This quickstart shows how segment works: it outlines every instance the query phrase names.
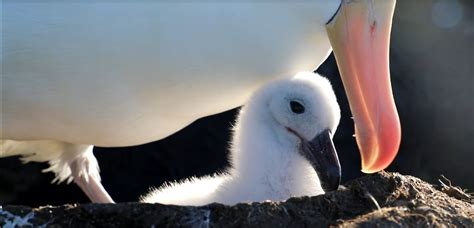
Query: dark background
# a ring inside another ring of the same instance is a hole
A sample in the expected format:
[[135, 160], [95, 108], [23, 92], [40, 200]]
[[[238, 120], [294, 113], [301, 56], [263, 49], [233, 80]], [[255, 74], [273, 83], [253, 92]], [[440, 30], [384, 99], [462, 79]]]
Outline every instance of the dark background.
[[[388, 170], [414, 175], [435, 184], [440, 174], [444, 174], [456, 184], [474, 191], [474, 179], [472, 175], [474, 168], [474, 129], [473, 72], [474, 0], [441, 0], [437, 1], [425, 0], [398, 0], [393, 24], [391, 52], [391, 69], [393, 89], [402, 125], [402, 141], [399, 154]], [[193, 175], [199, 176], [212, 173], [223, 169], [228, 165], [226, 157], [230, 126], [236, 114], [235, 109], [226, 112], [201, 119], [179, 132], [165, 139], [141, 146], [122, 148], [95, 148], [95, 154], [99, 161], [104, 186], [117, 202], [134, 201], [151, 186], [158, 186], [165, 181], [180, 179]], [[50, 185], [53, 173], [41, 173], [42, 169], [47, 168], [47, 164], [33, 163], [22, 166], [17, 157], [0, 159], [0, 204], [51, 205], [88, 201], [79, 188], [73, 184]], [[353, 123], [350, 117], [350, 112], [334, 59], [332, 55], [317, 71], [330, 79], [335, 89], [342, 112], [341, 122], [334, 139], [341, 161], [344, 181], [360, 176], [360, 159], [353, 135]]]

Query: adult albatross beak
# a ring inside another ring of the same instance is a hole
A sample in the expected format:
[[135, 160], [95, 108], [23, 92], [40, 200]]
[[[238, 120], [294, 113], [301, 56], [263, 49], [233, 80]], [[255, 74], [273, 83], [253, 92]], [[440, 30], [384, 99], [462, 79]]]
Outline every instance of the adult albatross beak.
[[341, 168], [337, 154], [334, 145], [332, 141], [331, 133], [329, 130], [325, 130], [310, 141], [302, 141], [301, 149], [300, 153], [308, 160], [317, 173], [320, 180], [321, 186], [325, 192], [332, 191], [337, 189], [340, 183], [341, 177]]
[[360, 150], [362, 163], [362, 171], [368, 173], [377, 172], [387, 167], [394, 159], [398, 151], [401, 135], [400, 123], [392, 93], [389, 69], [389, 48], [392, 19], [396, 0], [343, 0], [336, 15], [326, 26], [328, 35], [335, 55], [354, 118], [356, 139]]

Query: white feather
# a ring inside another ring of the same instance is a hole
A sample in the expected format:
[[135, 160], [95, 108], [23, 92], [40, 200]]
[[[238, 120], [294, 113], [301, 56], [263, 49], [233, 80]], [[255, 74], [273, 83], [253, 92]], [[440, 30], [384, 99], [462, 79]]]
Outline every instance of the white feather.
[[[151, 2], [77, 2], [59, 1], [37, 2], [7, 1], [2, 3], [2, 45], [0, 58], [3, 64], [2, 77], [0, 138], [23, 141], [22, 147], [28, 146], [31, 140], [56, 140], [59, 146], [66, 142], [79, 145], [90, 145], [112, 147], [137, 145], [157, 140], [170, 135], [201, 117], [220, 112], [241, 105], [256, 88], [271, 79], [284, 77], [300, 71], [312, 70], [325, 60], [331, 50], [324, 26], [337, 10], [341, 2], [330, 0], [315, 0], [295, 3], [283, 2], [222, 1], [184, 2], [161, 1]], [[52, 153], [55, 158], [62, 150], [50, 150], [37, 151], [29, 160], [42, 160], [43, 153]], [[64, 165], [54, 161], [53, 171], [61, 174], [61, 181], [67, 171], [56, 170]], [[4, 153], [18, 153], [25, 150], [19, 148]], [[27, 152], [31, 152], [38, 145], [33, 142]], [[77, 157], [84, 151], [77, 150]]]
[[[199, 178], [192, 178], [180, 183], [169, 183], [157, 189], [153, 190], [141, 198], [142, 202], [187, 205], [201, 205], [216, 202], [227, 204], [233, 204], [244, 201], [261, 201], [266, 200], [279, 201], [295, 196], [323, 194], [317, 174], [308, 161], [299, 153], [300, 141], [285, 128], [290, 127], [306, 138], [311, 139], [327, 128], [335, 133], [340, 117], [340, 111], [333, 91], [329, 82], [325, 79], [312, 73], [302, 73], [291, 79], [285, 79], [277, 81], [265, 86], [252, 95], [248, 102], [241, 110], [235, 125], [230, 151], [230, 161], [232, 166], [227, 173]], [[305, 114], [296, 116], [289, 111], [288, 101], [297, 99], [305, 104], [306, 110]]]
[[240, 106], [256, 88], [273, 79], [287, 77], [301, 71], [311, 71], [324, 61], [332, 49], [326, 34], [325, 24], [337, 10], [341, 1], [327, 0], [313, 0], [297, 2], [211, 1], [181, 1], [175, 4], [171, 1], [107, 2], [79, 2], [57, 1], [39, 2], [7, 1], [3, 3], [2, 64], [2, 106], [0, 139], [39, 140], [50, 139], [78, 144], [112, 147], [137, 145], [161, 139], [177, 131], [199, 118]]
[[79, 145], [49, 140], [23, 141], [4, 140], [0, 140], [0, 157], [17, 156], [21, 156], [21, 160], [25, 163], [32, 162], [49, 162], [50, 167], [42, 171], [46, 172], [50, 171], [54, 173], [56, 177], [53, 179], [52, 183], [60, 183], [64, 181], [70, 183], [73, 179], [71, 168], [72, 163], [76, 162], [80, 163], [82, 168], [79, 171], [78, 175], [83, 176], [86, 180], [90, 177], [95, 178], [100, 182], [99, 168], [98, 163], [92, 152], [92, 146], [88, 145]]

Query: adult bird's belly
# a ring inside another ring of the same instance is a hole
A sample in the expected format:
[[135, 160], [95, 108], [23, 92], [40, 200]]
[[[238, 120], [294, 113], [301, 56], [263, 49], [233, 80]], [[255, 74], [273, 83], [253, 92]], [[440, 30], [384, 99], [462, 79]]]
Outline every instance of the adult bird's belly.
[[[162, 3], [158, 4], [142, 3], [63, 3], [59, 2], [37, 3], [18, 3], [6, 1], [3, 5], [3, 35], [2, 138], [22, 140], [41, 139], [53, 139], [67, 142], [105, 146], [125, 146], [145, 143], [168, 136], [200, 117], [220, 112], [241, 105], [254, 89], [270, 79], [291, 76], [297, 72], [314, 70], [329, 54], [330, 46], [323, 28], [324, 23], [315, 23], [328, 16], [315, 14], [319, 6], [323, 7], [320, 2], [295, 4], [258, 4], [204, 3], [188, 4]], [[334, 3], [334, 13], [338, 4]]]

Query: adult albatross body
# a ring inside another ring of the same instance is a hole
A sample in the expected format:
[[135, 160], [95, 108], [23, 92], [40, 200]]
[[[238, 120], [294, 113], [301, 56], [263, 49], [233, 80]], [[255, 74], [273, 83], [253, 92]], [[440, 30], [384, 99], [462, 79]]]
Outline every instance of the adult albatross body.
[[192, 178], [180, 183], [170, 183], [161, 188], [152, 191], [142, 198], [142, 202], [184, 205], [201, 205], [217, 202], [227, 204], [233, 204], [245, 201], [260, 201], [267, 200], [278, 201], [285, 200], [291, 197], [309, 195], [317, 195], [328, 191], [337, 189], [340, 179], [341, 171], [336, 151], [332, 142], [332, 135], [336, 130], [340, 117], [340, 110], [334, 93], [328, 80], [312, 73], [300, 73], [293, 78], [279, 80], [272, 82], [255, 92], [241, 109], [235, 125], [230, 151], [230, 158], [231, 168], [224, 174], [199, 178]]
[[[142, 144], [168, 136], [200, 117], [226, 110], [240, 105], [257, 87], [274, 78], [283, 78], [301, 71], [313, 71], [327, 56], [333, 47], [351, 105], [356, 125], [356, 134], [362, 157], [362, 170], [372, 173], [388, 166], [397, 152], [400, 139], [400, 127], [391, 91], [388, 67], [388, 49], [391, 24], [395, 1], [349, 0], [318, 0], [293, 3], [277, 2], [184, 2], [96, 3], [53, 1], [42, 3], [7, 0], [3, 2], [2, 85], [1, 138], [12, 140], [7, 152], [3, 146], [0, 156], [28, 153], [51, 153], [25, 147], [29, 140], [46, 140], [50, 143], [77, 145], [76, 155], [86, 152], [87, 145], [110, 147]], [[82, 188], [89, 195], [99, 195], [99, 199], [109, 198], [103, 190]], [[19, 149], [12, 144], [19, 141], [24, 142]], [[75, 156], [66, 156], [72, 159], [64, 162], [73, 164]]]

